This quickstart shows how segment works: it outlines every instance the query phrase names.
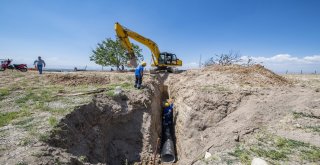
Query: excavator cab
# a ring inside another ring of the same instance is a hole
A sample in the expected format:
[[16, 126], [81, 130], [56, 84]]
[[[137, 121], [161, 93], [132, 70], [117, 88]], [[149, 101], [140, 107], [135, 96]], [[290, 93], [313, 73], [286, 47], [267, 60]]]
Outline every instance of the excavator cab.
[[176, 55], [171, 53], [165, 52], [161, 53], [160, 52], [159, 60], [158, 58], [159, 64], [157, 65], [162, 66], [180, 66], [182, 65], [182, 61], [178, 59], [177, 59]]

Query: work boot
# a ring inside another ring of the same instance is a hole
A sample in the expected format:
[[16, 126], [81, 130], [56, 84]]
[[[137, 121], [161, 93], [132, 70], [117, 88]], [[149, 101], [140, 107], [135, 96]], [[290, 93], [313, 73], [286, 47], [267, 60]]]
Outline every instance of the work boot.
[[142, 87], [139, 86], [136, 88], [140, 89]]
[[137, 88], [137, 85], [135, 83], [134, 87]]

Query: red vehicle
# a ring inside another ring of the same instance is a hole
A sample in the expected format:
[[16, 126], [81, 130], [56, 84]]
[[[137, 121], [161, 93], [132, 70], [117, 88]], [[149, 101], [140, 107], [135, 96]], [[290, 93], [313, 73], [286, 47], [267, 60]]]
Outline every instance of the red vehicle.
[[7, 69], [16, 69], [22, 72], [27, 72], [28, 69], [26, 64], [13, 64], [11, 65], [12, 60], [8, 59], [6, 60], [1, 60], [0, 59], [1, 63], [0, 71], [3, 71]]

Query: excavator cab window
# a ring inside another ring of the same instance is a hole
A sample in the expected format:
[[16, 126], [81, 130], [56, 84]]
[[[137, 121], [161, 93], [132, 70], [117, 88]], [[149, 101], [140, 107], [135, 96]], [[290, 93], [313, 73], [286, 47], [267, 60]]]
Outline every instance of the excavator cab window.
[[170, 54], [166, 54], [166, 64], [169, 64], [170, 65], [172, 61], [172, 55]]
[[174, 65], [178, 64], [177, 63], [177, 58], [175, 54], [172, 54], [172, 60], [171, 64]]
[[168, 52], [165, 52], [161, 53], [158, 60], [159, 62], [159, 64], [170, 65], [177, 65], [177, 60], [178, 60], [175, 54], [167, 53]]
[[159, 64], [164, 64], [165, 62], [165, 55], [164, 54], [160, 54], [158, 61], [159, 61]]

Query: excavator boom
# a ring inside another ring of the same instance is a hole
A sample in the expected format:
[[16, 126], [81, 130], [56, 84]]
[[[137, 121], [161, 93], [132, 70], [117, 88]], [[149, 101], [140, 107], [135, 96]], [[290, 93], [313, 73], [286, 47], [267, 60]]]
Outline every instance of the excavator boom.
[[159, 49], [156, 43], [149, 39], [139, 34], [124, 27], [117, 22], [116, 24], [115, 22], [115, 29], [116, 33], [122, 44], [128, 51], [128, 53], [130, 57], [130, 64], [135, 67], [137, 66], [136, 59], [136, 57], [133, 50], [132, 45], [129, 39], [129, 37], [146, 46], [151, 50], [152, 54], [152, 58], [153, 62], [152, 66], [160, 67], [165, 68], [168, 66], [180, 66], [182, 65], [182, 61], [176, 58], [177, 57], [173, 54], [167, 53], [160, 53]]

